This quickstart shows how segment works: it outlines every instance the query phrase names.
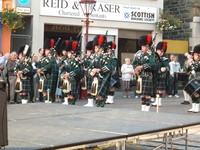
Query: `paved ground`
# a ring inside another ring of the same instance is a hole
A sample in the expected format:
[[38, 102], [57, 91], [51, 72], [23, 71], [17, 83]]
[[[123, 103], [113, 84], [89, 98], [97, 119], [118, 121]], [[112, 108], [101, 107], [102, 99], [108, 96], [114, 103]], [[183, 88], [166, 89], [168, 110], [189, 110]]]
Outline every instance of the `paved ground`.
[[[196, 116], [200, 116], [200, 113], [190, 113], [186, 111], [191, 108], [191, 104], [189, 105], [183, 105], [179, 103], [183, 102], [183, 94], [181, 90], [179, 92], [179, 98], [171, 97], [173, 98], [164, 98], [162, 102], [162, 107], [159, 108], [159, 113], [181, 114], [189, 115]], [[133, 93], [134, 92], [130, 93], [131, 97], [132, 98], [125, 99], [122, 97], [122, 93], [120, 92], [116, 92], [114, 100], [114, 104], [109, 104], [104, 107], [106, 108], [120, 109], [140, 111], [141, 107], [141, 100], [139, 99], [134, 98]], [[190, 131], [189, 136], [189, 137], [196, 140], [200, 139], [200, 130], [199, 126]], [[20, 104], [9, 104], [8, 107], [8, 120], [10, 116], [9, 112], [10, 112], [14, 111], [12, 109], [14, 108], [13, 105], [22, 105]], [[81, 106], [87, 103], [87, 101], [85, 100], [78, 100], [76, 104], [76, 105]], [[151, 150], [152, 148], [148, 146], [140, 146], [139, 145], [140, 149], [147, 150]], [[189, 150], [196, 150], [200, 149], [199, 147], [190, 147]], [[155, 107], [151, 107], [150, 110], [152, 112], [156, 112], [156, 108]], [[155, 145], [155, 143], [141, 143], [144, 145]], [[129, 146], [127, 146], [126, 149], [129, 150], [134, 150], [134, 148], [132, 148]], [[199, 143], [192, 143], [192, 145], [196, 145], [196, 146], [200, 145]], [[115, 149], [115, 147], [110, 147], [112, 148], [107, 148], [110, 149]], [[184, 144], [183, 142], [179, 142], [180, 144]], [[36, 112], [31, 113], [34, 114], [38, 112]], [[12, 115], [15, 115], [15, 113], [12, 113]], [[158, 142], [162, 142], [160, 141], [155, 141]], [[179, 148], [182, 149], [182, 147]], [[108, 116], [109, 118], [109, 113]]]

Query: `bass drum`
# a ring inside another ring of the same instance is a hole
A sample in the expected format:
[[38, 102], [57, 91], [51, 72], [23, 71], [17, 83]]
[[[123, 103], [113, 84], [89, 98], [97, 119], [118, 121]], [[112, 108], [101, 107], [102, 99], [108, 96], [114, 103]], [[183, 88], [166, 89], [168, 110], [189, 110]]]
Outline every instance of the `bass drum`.
[[196, 93], [200, 94], [200, 79], [193, 79], [189, 81], [184, 88], [184, 89], [191, 97], [194, 96], [195, 92]]

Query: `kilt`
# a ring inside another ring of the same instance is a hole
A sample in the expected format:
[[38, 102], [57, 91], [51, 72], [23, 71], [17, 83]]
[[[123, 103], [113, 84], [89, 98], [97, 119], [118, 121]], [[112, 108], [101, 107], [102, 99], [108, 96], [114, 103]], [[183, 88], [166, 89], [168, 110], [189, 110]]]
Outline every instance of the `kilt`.
[[70, 82], [71, 84], [71, 91], [66, 95], [71, 95], [75, 96], [78, 95], [78, 84], [77, 80], [74, 80]]
[[130, 81], [122, 81], [122, 83], [123, 91], [130, 90]]
[[156, 84], [156, 90], [166, 90], [166, 79], [164, 78], [158, 78]]
[[44, 79], [43, 92], [48, 92], [46, 91], [50, 88], [49, 87], [50, 78], [46, 78]]
[[102, 78], [98, 78], [98, 86], [99, 84], [98, 88], [98, 92], [96, 96], [96, 97], [101, 96], [104, 98], [108, 97], [107, 96], [110, 85], [110, 76], [111, 78], [110, 73], [109, 73]]
[[143, 95], [152, 96], [154, 93], [153, 81], [153, 77], [151, 76], [142, 76], [142, 94], [140, 95]]
[[91, 87], [93, 79], [92, 76], [91, 77], [88, 73], [86, 76], [86, 81], [87, 79], [86, 83], [87, 81], [87, 90], [91, 90]]
[[30, 93], [31, 92], [31, 88], [30, 79], [29, 77], [26, 79], [21, 79], [22, 83], [22, 91], [19, 93]]

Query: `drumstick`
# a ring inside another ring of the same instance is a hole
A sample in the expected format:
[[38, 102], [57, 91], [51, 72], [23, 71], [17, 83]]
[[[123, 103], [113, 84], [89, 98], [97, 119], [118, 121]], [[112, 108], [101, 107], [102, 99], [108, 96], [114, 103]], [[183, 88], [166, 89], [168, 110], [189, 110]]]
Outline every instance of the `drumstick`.
[[159, 94], [156, 94], [157, 104], [157, 109], [156, 111], [158, 114], [159, 110]]

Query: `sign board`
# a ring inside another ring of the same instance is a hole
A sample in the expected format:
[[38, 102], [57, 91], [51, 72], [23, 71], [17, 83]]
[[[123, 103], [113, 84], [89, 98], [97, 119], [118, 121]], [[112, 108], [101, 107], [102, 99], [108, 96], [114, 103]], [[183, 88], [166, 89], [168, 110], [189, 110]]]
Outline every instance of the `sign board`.
[[26, 13], [31, 13], [31, 0], [16, 0], [16, 10], [17, 12]]
[[[109, 20], [120, 21], [131, 22], [150, 23], [154, 23], [157, 21], [158, 9], [159, 8], [154, 7], [142, 6], [128, 5], [124, 4], [110, 3], [96, 2], [96, 4], [90, 17], [92, 19]], [[41, 0], [40, 3], [40, 15], [49, 16], [69, 17], [78, 18], [83, 18], [84, 16], [82, 11], [78, 0]]]

